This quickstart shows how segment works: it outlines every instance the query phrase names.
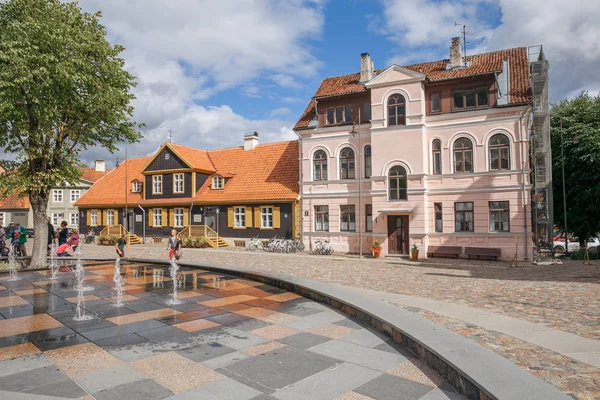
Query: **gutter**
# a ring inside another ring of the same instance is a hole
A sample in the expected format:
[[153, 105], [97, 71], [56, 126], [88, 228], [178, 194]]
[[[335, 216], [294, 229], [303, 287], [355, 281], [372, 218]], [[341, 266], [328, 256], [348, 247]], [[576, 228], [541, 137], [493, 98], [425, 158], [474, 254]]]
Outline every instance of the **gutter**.
[[[300, 227], [300, 239], [302, 242], [304, 237], [303, 220], [303, 214], [302, 216], [303, 211], [302, 206], [303, 184], [303, 139], [301, 135], [295, 130], [292, 131], [298, 136], [299, 142], [299, 180], [300, 196], [299, 194], [300, 199], [299, 203], [300, 205], [299, 209], [300, 217], [299, 215]], [[317, 106], [317, 102], [315, 99], [315, 111]]]
[[525, 173], [524, 143], [523, 137], [522, 120], [525, 115], [528, 114], [531, 108], [528, 106], [522, 113], [519, 118], [519, 136], [520, 140], [521, 160], [521, 168], [522, 190], [522, 196], [524, 215], [524, 260], [528, 260], [528, 248], [527, 225], [527, 211], [526, 200]]
[[138, 203], [137, 206], [142, 210], [143, 214], [143, 241], [145, 245], [146, 239], [145, 233], [146, 229], [146, 212], [144, 208]]

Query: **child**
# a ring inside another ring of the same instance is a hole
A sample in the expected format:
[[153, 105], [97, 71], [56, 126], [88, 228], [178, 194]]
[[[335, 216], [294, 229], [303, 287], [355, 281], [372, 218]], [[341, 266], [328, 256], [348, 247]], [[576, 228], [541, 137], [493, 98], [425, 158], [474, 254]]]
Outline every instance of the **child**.
[[175, 256], [176, 260], [179, 260], [181, 256], [182, 241], [182, 237], [180, 233], [177, 234], [176, 252]]
[[177, 249], [178, 240], [176, 234], [177, 236], [177, 231], [174, 229], [172, 229], [171, 234], [168, 241], [168, 249], [167, 247], [168, 253], [168, 259], [171, 260], [176, 253]]
[[73, 252], [75, 252], [76, 251], [79, 244], [79, 239], [78, 230], [75, 228], [74, 228], [68, 241], [67, 242], [71, 247]]
[[65, 243], [59, 246], [56, 251], [58, 257], [67, 257], [72, 255], [69, 252], [70, 248], [69, 244]]
[[125, 256], [124, 250], [126, 246], [130, 252], [130, 248], [126, 241], [125, 236], [125, 234], [120, 235], [122, 236], [118, 240], [115, 246], [117, 254], [122, 258]]

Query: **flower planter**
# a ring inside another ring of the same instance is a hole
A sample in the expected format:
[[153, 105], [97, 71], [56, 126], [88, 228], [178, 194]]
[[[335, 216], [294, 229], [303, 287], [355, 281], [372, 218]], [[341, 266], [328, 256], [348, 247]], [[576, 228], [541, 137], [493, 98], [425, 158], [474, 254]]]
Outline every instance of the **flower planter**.
[[419, 258], [419, 251], [411, 251], [411, 260], [418, 260]]
[[382, 251], [373, 251], [372, 253], [374, 258], [380, 258], [381, 252]]

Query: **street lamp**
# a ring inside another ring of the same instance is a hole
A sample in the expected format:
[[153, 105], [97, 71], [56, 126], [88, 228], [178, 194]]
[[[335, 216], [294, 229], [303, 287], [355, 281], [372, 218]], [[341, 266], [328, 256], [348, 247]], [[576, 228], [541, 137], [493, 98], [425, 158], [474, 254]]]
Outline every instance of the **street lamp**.
[[[569, 240], [568, 228], [567, 223], [568, 219], [567, 214], [567, 200], [566, 193], [565, 170], [564, 145], [563, 128], [562, 124], [563, 120], [561, 116], [560, 125], [561, 149], [561, 165], [562, 181], [563, 203], [564, 228], [565, 232], [565, 254], [568, 255], [569, 251], [568, 247], [569, 243], [568, 238]], [[579, 143], [579, 136], [576, 136], [571, 139], [573, 143]]]
[[[360, 163], [356, 162], [356, 167], [358, 175], [358, 214], [359, 216], [357, 226], [358, 226], [359, 240], [359, 259], [362, 258], [362, 251], [363, 253], [362, 244], [362, 228], [360, 223], [362, 216], [362, 208], [361, 196], [362, 192], [361, 188], [362, 184], [361, 176], [362, 162]], [[359, 107], [358, 114], [358, 124], [354, 121], [352, 125], [352, 129], [349, 133], [354, 137], [358, 136], [358, 155], [357, 159], [361, 159], [361, 147], [360, 124], [360, 120], [361, 116]]]

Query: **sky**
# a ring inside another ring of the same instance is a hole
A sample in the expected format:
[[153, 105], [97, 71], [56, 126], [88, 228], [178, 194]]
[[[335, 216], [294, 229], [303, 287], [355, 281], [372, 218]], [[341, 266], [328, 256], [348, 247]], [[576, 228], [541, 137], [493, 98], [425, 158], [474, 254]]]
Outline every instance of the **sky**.
[[463, 24], [467, 30], [467, 55], [522, 46], [542, 45], [551, 65], [550, 82], [550, 101], [557, 102], [586, 90], [593, 94], [600, 92], [600, 23], [600, 0], [461, 0], [449, 1], [425, 0], [82, 0], [78, 3], [87, 12], [101, 11], [109, 42], [123, 45], [126, 68], [136, 77], [138, 85], [133, 91], [136, 122], [145, 124], [141, 142], [121, 146], [122, 151], [112, 154], [97, 148], [84, 150], [81, 160], [91, 165], [94, 159], [105, 159], [110, 168], [118, 160], [124, 160], [126, 147], [129, 157], [151, 155], [168, 139], [172, 131], [172, 142], [192, 147], [208, 149], [243, 145], [244, 133], [258, 131], [262, 142], [296, 139], [292, 129], [321, 82], [325, 77], [360, 72], [360, 53], [369, 52], [377, 69], [448, 58], [451, 38], [458, 35]]

